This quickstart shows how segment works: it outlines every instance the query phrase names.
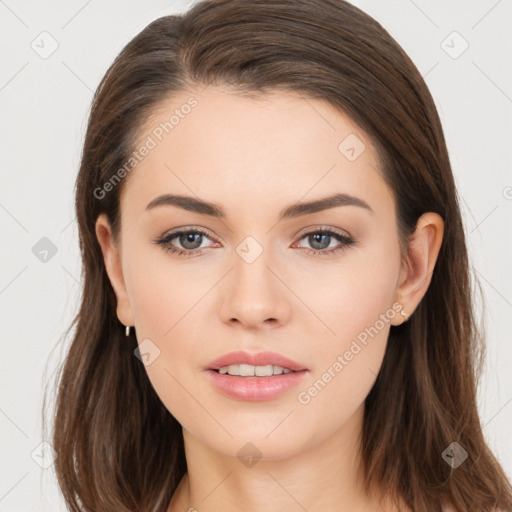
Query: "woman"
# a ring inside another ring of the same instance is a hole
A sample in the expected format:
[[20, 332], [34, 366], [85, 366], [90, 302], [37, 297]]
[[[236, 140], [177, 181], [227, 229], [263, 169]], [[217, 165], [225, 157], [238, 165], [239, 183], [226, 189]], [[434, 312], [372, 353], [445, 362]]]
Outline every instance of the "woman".
[[347, 2], [330, 0], [229, 1], [213, 0], [198, 3], [182, 16], [166, 16], [151, 23], [123, 49], [101, 81], [93, 101], [76, 188], [76, 206], [83, 263], [83, 296], [69, 352], [61, 373], [53, 438], [59, 483], [70, 510], [105, 511], [331, 510], [342, 511], [487, 511], [512, 509], [511, 484], [484, 440], [476, 406], [476, 380], [481, 339], [474, 318], [467, 251], [458, 200], [441, 124], [432, 98], [417, 68], [394, 40], [377, 22]]

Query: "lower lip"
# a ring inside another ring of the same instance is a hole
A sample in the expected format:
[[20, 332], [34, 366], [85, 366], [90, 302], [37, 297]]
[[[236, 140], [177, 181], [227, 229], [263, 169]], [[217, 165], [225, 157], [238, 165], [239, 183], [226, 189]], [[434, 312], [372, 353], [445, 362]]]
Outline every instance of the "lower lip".
[[306, 370], [298, 371], [286, 374], [276, 375], [269, 377], [250, 377], [232, 376], [228, 374], [221, 374], [213, 370], [206, 370], [206, 373], [217, 388], [228, 396], [243, 400], [252, 401], [258, 401], [269, 400], [277, 397], [293, 387], [299, 384], [309, 372]]

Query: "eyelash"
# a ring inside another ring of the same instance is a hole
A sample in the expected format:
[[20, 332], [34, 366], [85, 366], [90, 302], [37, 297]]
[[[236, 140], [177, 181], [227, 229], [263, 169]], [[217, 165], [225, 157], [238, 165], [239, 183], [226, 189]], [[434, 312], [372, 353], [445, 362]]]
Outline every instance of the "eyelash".
[[[348, 236], [334, 231], [330, 229], [320, 229], [310, 231], [300, 236], [299, 241], [314, 234], [320, 234], [327, 235], [334, 238], [340, 242], [340, 246], [330, 249], [318, 250], [316, 249], [302, 248], [306, 254], [316, 256], [329, 256], [333, 254], [345, 249], [357, 241]], [[174, 247], [170, 243], [173, 239], [183, 234], [200, 234], [211, 239], [211, 237], [204, 231], [200, 229], [187, 229], [174, 232], [163, 236], [153, 242], [161, 246], [165, 251], [181, 257], [185, 257], [199, 256], [205, 248], [201, 248], [192, 250], [185, 250]]]

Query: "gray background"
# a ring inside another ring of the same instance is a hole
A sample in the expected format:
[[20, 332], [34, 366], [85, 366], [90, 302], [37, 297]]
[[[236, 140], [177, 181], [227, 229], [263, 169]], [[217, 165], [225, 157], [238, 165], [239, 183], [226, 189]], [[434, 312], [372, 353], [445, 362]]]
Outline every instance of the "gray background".
[[[30, 1], [0, 0], [2, 58], [0, 66], [1, 153], [0, 225], [2, 240], [0, 291], [2, 356], [0, 360], [0, 421], [1, 437], [0, 512], [65, 510], [56, 488], [50, 450], [43, 450], [40, 414], [44, 384], [52, 377], [67, 342], [60, 338], [72, 319], [78, 305], [80, 268], [76, 223], [73, 210], [73, 190], [92, 93], [119, 49], [151, 21], [161, 16], [185, 10], [189, 3], [164, 1]], [[512, 440], [509, 434], [512, 421], [512, 393], [510, 329], [512, 325], [511, 232], [512, 187], [511, 164], [511, 115], [512, 105], [510, 32], [512, 8], [510, 0], [483, 0], [478, 2], [409, 0], [363, 1], [352, 2], [377, 19], [405, 49], [424, 76], [433, 95], [442, 120], [463, 208], [472, 264], [478, 272], [485, 294], [488, 347], [486, 367], [479, 392], [479, 407], [486, 437], [508, 474], [512, 476]], [[49, 56], [52, 45], [59, 47]]]

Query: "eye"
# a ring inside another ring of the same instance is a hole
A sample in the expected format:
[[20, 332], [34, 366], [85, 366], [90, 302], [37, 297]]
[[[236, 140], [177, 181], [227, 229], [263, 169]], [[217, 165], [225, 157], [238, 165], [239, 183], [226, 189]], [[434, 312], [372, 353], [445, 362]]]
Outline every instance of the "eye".
[[[318, 229], [320, 230], [311, 231], [302, 235], [300, 241], [306, 238], [313, 248], [304, 248], [307, 255], [317, 255], [324, 256], [333, 254], [341, 250], [345, 250], [349, 246], [355, 243], [355, 240], [350, 236], [328, 229]], [[329, 248], [334, 241], [338, 241], [338, 244]]]
[[[190, 257], [200, 255], [206, 247], [201, 245], [205, 238], [212, 239], [206, 232], [200, 229], [183, 229], [166, 234], [154, 241], [158, 245], [162, 246], [165, 251], [183, 257]], [[301, 236], [299, 240], [306, 239], [312, 246], [312, 248], [296, 246], [303, 249], [306, 254], [324, 256], [333, 254], [357, 242], [352, 237], [335, 231], [331, 229], [318, 229], [306, 233]], [[330, 247], [332, 242], [339, 242], [334, 247]], [[176, 242], [182, 247], [176, 247]]]
[[[179, 256], [187, 257], [199, 255], [204, 247], [201, 247], [204, 237], [210, 238], [205, 231], [197, 229], [187, 229], [173, 232], [165, 235], [157, 239], [154, 243], [162, 246], [165, 251], [175, 254]], [[177, 247], [171, 242], [175, 239], [184, 248]]]

